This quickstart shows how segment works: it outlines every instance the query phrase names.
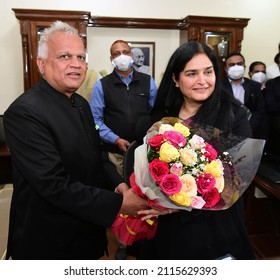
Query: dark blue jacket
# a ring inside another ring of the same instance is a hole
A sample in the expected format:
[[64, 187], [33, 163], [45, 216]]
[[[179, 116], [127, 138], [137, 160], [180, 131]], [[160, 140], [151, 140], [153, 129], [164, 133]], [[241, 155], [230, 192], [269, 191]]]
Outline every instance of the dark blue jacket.
[[[104, 114], [104, 123], [116, 134], [130, 142], [135, 141], [135, 129], [138, 122], [139, 118], [148, 115], [149, 111], [150, 83], [151, 76], [138, 72], [134, 71], [133, 79], [129, 85], [124, 84], [114, 70], [112, 73], [101, 79], [102, 86], [104, 94], [105, 105]], [[112, 144], [104, 143], [104, 148], [111, 152], [119, 152], [117, 146]]]
[[[253, 136], [257, 133], [261, 126], [265, 118], [265, 106], [263, 97], [261, 89], [261, 84], [257, 82], [244, 77], [244, 82], [242, 85], [245, 91], [244, 101], [244, 105], [250, 110], [251, 114], [250, 123], [252, 130]], [[233, 91], [230, 83], [228, 77], [224, 77], [222, 80], [222, 87], [229, 93], [233, 95]]]

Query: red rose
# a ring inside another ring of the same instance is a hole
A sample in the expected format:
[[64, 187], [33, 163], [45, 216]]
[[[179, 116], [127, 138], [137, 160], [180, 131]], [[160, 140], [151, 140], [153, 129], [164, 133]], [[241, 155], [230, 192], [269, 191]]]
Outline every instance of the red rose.
[[161, 182], [160, 185], [159, 184], [161, 190], [167, 195], [172, 195], [177, 193], [180, 192], [182, 185], [182, 184], [178, 176], [174, 174], [168, 174], [163, 177]]
[[165, 131], [164, 134], [163, 134], [167, 141], [171, 143], [175, 148], [181, 148], [185, 146], [186, 144], [186, 140], [182, 133], [178, 133], [180, 132], [169, 130], [171, 131]]
[[154, 159], [150, 164], [149, 162], [149, 167], [150, 173], [152, 177], [158, 185], [161, 181], [163, 176], [164, 176], [169, 173], [169, 165], [165, 162], [163, 162], [158, 159]]
[[213, 188], [208, 192], [203, 194], [202, 196], [205, 202], [206, 202], [204, 206], [202, 207], [205, 208], [210, 208], [214, 206], [219, 202], [220, 198], [219, 192], [218, 192], [217, 188]]
[[155, 150], [159, 150], [162, 144], [165, 140], [162, 134], [157, 134], [152, 137], [148, 139], [148, 143], [151, 147], [151, 148]]
[[204, 144], [206, 144], [204, 150], [205, 148], [205, 152], [202, 154], [211, 161], [217, 158], [218, 153], [217, 152], [211, 144], [207, 143]]
[[216, 181], [212, 174], [208, 173], [203, 173], [198, 176], [196, 180], [197, 185], [197, 189], [200, 194], [203, 194], [209, 191], [213, 188], [214, 188]]

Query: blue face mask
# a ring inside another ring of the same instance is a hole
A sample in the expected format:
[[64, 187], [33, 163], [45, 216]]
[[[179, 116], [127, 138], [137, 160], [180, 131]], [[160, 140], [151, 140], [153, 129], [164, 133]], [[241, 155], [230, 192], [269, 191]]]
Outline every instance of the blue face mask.
[[123, 55], [123, 54], [119, 56], [112, 60], [112, 65], [117, 69], [121, 71], [126, 71], [133, 66], [133, 61], [131, 57], [126, 55]]

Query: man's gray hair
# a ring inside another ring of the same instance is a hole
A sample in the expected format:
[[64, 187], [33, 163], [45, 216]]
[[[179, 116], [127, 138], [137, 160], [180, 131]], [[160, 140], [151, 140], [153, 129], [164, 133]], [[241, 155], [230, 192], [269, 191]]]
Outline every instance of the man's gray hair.
[[47, 57], [48, 53], [48, 42], [51, 37], [56, 33], [59, 32], [63, 32], [68, 35], [77, 35], [79, 36], [78, 30], [75, 28], [66, 23], [60, 21], [56, 21], [49, 27], [44, 29], [40, 35], [40, 39], [38, 45], [37, 58], [41, 58], [44, 59]]

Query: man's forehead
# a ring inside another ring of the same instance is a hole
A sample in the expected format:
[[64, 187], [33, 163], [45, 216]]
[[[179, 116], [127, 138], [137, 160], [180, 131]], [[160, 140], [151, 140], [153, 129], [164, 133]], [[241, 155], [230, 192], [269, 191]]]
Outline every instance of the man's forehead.
[[243, 61], [243, 58], [242, 57], [238, 55], [235, 55], [229, 58], [228, 59], [227, 61], [229, 62], [236, 61]]
[[129, 46], [124, 43], [117, 43], [112, 46], [112, 51], [125, 50], [129, 50]]

